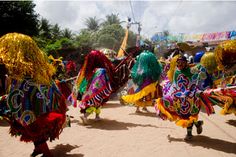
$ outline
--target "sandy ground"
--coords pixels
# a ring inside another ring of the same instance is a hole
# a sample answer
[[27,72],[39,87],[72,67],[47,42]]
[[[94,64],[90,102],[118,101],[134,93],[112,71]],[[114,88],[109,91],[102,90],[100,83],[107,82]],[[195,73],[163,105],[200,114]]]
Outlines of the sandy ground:
[[[174,123],[157,118],[152,107],[148,108],[151,113],[145,113],[135,114],[135,108],[128,106],[121,106],[118,101],[110,101],[102,110],[101,116],[103,120],[99,121],[94,121],[93,119],[95,115],[90,116],[89,125],[85,126],[81,124],[79,109],[70,107],[68,113],[70,115],[75,117],[72,119],[72,126],[64,129],[59,139],[52,142],[48,142],[51,151],[55,157],[144,157],[177,157],[231,157],[236,156],[236,117],[232,115],[223,116],[219,114],[219,108],[215,108],[217,113],[209,117],[205,113],[200,113],[200,119],[204,120],[203,133],[200,135],[196,135],[196,129],[194,128],[193,133],[195,136],[191,142],[186,142],[182,139],[185,136],[186,130],[175,125]],[[24,143],[19,141],[19,138],[12,137],[8,134],[9,126],[4,122],[0,120],[0,157],[27,157],[32,153],[33,147],[33,143]]]

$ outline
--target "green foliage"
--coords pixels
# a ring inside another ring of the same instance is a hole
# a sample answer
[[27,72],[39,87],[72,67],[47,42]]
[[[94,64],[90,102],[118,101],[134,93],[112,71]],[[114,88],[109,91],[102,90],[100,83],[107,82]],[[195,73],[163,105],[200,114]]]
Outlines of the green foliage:
[[71,30],[70,30],[67,28],[63,30],[62,33],[62,37],[64,38],[73,39],[74,35]]
[[134,47],[136,44],[136,40],[137,36],[134,32],[130,31],[129,30],[128,38],[127,47]]
[[52,39],[51,28],[52,26],[47,19],[44,18],[41,18],[40,22],[39,20],[39,35],[41,38],[48,39]]
[[87,28],[87,30],[92,31],[97,31],[98,30],[100,26],[99,23],[99,19],[96,18],[96,16],[94,17],[90,17],[86,19],[85,24]]
[[52,54],[57,52],[57,50],[62,49],[70,49],[74,48],[73,41],[67,38],[60,38],[62,39],[58,40],[55,42],[51,44],[48,44],[45,49],[45,50],[48,54]]
[[74,48],[73,41],[71,39],[67,38],[63,38],[61,39],[55,43],[60,43],[61,44],[61,48],[64,49],[70,48]]
[[76,37],[75,42],[77,43],[75,43],[77,47],[84,46],[92,45],[92,33],[91,32],[86,30],[82,30],[78,36]]
[[114,25],[112,24],[120,25],[120,20],[118,16],[118,14],[112,14],[114,13],[111,14],[106,16],[106,19],[101,25],[105,27],[109,25]]
[[[36,42],[40,49],[44,50],[46,49],[44,49],[46,46],[48,42],[46,42],[48,41],[38,36],[34,36],[33,38],[35,42]],[[45,52],[46,52],[47,51],[45,51]]]
[[31,36],[39,34],[38,33],[37,25],[38,23],[38,14],[36,14],[34,10],[35,4],[31,1],[0,1],[0,22],[1,20],[0,29],[0,36],[10,32],[16,32],[26,34]]
[[108,46],[104,48],[110,48],[116,50],[114,51],[118,51],[119,49],[125,34],[124,29],[120,26],[122,25],[115,24],[111,24],[113,25],[108,25],[104,27],[98,32],[97,36],[98,46],[101,47]]
[[53,25],[51,29],[52,41],[55,42],[55,41],[60,39],[61,37],[62,39],[62,35],[61,30],[58,24],[54,24],[56,25]]
[[110,49],[114,49],[118,43],[116,42],[118,42],[115,38],[108,34],[102,34],[100,37],[99,35],[98,42],[99,47],[109,48]]

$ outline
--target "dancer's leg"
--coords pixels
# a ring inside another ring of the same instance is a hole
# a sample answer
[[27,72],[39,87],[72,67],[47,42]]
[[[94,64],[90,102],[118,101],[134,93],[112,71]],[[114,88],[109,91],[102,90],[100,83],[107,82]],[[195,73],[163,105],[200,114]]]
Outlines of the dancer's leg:
[[188,127],[187,128],[187,134],[184,139],[185,140],[187,141],[192,139],[193,136],[192,133],[193,124],[192,124]]
[[101,107],[98,107],[98,109],[97,107],[95,111],[96,115],[95,120],[99,121],[100,120],[101,120],[100,116],[99,116],[101,112]]
[[203,130],[202,125],[203,125],[203,121],[198,121],[193,124],[196,126],[197,130],[197,134],[201,134]]
[[141,112],[139,108],[141,107],[137,106],[136,109],[136,113],[140,113]]

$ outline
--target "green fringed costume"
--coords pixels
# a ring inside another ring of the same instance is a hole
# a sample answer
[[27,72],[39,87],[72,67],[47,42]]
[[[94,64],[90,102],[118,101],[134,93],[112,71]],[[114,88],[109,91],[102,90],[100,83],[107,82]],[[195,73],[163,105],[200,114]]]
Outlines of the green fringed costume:
[[[122,98],[126,103],[133,104],[136,106],[140,106],[142,107],[147,106],[151,106],[152,104],[152,99],[161,95],[160,92],[162,91],[158,88],[159,86],[158,81],[162,71],[162,67],[156,57],[152,52],[148,51],[144,51],[137,57],[137,61],[133,67],[131,71],[131,74],[132,80],[135,86],[131,87],[134,89],[128,89],[128,95],[124,96],[122,96]],[[134,92],[129,92],[129,91],[133,91]]]

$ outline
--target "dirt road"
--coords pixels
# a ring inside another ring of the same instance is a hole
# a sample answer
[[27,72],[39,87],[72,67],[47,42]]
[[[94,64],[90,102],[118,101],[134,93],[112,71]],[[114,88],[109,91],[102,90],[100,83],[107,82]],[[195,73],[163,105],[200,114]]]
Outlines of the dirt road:
[[[193,133],[195,136],[191,142],[186,142],[182,139],[185,136],[186,130],[177,126],[173,123],[168,121],[164,121],[156,117],[155,113],[153,108],[149,107],[150,113],[145,113],[135,114],[135,107],[126,106],[122,106],[116,101],[111,101],[102,110],[101,116],[102,120],[98,121],[93,120],[95,115],[90,116],[89,125],[85,126],[81,124],[79,109],[70,107],[68,113],[70,115],[75,117],[72,119],[72,126],[65,128],[61,135],[59,140],[48,143],[51,151],[55,157],[163,157],[214,157],[236,157],[236,116],[233,115],[223,116],[219,114],[219,108],[216,108],[216,114],[209,117],[203,113],[200,114],[200,119],[204,120],[203,131],[202,135],[196,135],[196,129],[194,128]],[[20,142],[18,138],[12,137],[8,134],[9,126],[1,120],[0,122],[0,157],[26,157],[30,155],[33,149],[33,144]]]

